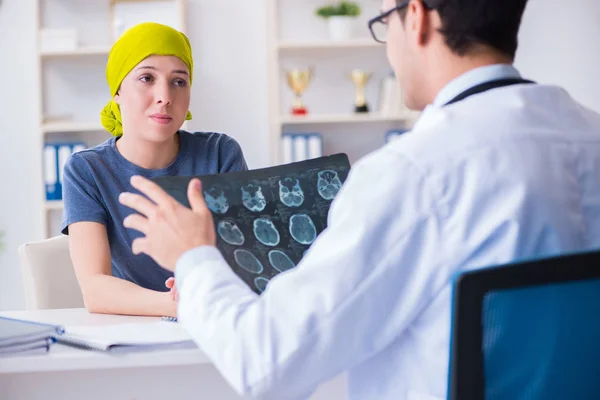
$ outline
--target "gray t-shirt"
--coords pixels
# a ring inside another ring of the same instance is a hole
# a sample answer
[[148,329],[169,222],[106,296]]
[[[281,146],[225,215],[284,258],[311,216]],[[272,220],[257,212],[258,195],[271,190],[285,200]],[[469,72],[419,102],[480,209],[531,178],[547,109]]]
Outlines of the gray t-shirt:
[[150,170],[134,165],[123,157],[116,148],[116,138],[111,138],[101,145],[73,154],[65,164],[63,178],[63,191],[64,209],[61,227],[62,233],[68,235],[68,228],[72,223],[87,221],[100,223],[106,225],[112,261],[112,275],[127,280],[145,288],[160,291],[167,291],[164,282],[174,274],[165,270],[145,254],[135,256],[130,248],[134,239],[143,236],[140,232],[122,227],[124,218],[135,211],[120,204],[118,200],[119,195],[125,191],[138,193],[130,184],[131,175],[139,175],[149,178],[164,176],[194,176],[246,170],[247,166],[240,146],[234,139],[224,134],[199,132],[191,133],[180,130],[180,151],[173,163],[164,169]]

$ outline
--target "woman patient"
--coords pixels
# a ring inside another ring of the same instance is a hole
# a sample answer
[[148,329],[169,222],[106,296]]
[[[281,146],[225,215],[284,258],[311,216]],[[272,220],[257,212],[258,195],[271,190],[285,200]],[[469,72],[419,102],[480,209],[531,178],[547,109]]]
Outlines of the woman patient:
[[166,26],[154,23],[144,23],[127,30],[114,45],[108,57],[106,75],[112,99],[101,112],[102,125],[115,136],[100,145],[72,155],[64,168],[63,188],[64,208],[62,232],[69,235],[70,253],[88,312],[157,316],[176,316],[176,305],[172,274],[158,266],[153,260],[145,255],[133,255],[130,245],[140,233],[123,228],[122,220],[133,211],[119,204],[118,197],[121,192],[133,190],[129,182],[131,176],[139,174],[150,178],[162,176],[187,176],[231,172],[248,169],[238,142],[225,134],[199,132],[190,133],[180,129],[186,119],[192,119],[189,110],[193,68],[192,50],[185,34]]

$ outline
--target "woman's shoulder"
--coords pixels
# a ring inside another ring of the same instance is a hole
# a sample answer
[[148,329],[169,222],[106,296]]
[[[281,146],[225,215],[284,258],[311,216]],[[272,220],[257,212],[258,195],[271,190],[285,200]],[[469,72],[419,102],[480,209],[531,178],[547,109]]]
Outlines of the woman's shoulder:
[[100,144],[86,148],[70,155],[69,162],[77,164],[92,163],[96,160],[106,160],[112,157],[113,150],[112,145],[113,147],[114,138],[111,138]]
[[108,140],[100,144],[75,152],[69,156],[65,164],[64,169],[66,174],[74,174],[79,176],[82,178],[102,175],[109,166],[114,166],[115,162],[114,139],[108,139]]
[[192,142],[196,145],[199,145],[212,148],[235,147],[239,147],[238,142],[232,137],[224,133],[215,132],[199,131],[192,132],[183,130],[180,130],[180,133],[188,138],[188,140]]
[[214,164],[218,172],[223,172],[242,171],[248,168],[242,149],[238,142],[232,137],[224,133],[210,132],[194,132],[180,131],[182,135],[188,138],[189,147],[193,148],[192,153],[196,155],[204,155],[204,158],[215,160]]

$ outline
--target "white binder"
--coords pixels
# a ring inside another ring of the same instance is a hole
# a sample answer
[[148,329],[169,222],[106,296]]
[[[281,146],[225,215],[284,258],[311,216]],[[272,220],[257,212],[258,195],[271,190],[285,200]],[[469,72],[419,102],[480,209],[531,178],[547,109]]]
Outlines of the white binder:
[[304,161],[310,159],[318,158],[323,156],[323,142],[322,135],[318,133],[286,133],[282,135],[281,143],[282,147],[282,160],[283,164]]
[[43,158],[44,162],[44,176],[46,196],[46,200],[58,200],[58,190],[57,163],[57,159],[58,155],[56,146],[50,144],[44,146],[44,154]]

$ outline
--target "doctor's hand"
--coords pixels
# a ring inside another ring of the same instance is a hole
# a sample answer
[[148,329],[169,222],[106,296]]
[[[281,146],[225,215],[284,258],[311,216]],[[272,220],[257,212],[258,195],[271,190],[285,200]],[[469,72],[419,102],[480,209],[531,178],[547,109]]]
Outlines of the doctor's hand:
[[187,193],[191,209],[182,205],[152,181],[139,176],[135,176],[131,178],[131,185],[147,197],[132,193],[122,193],[118,199],[122,204],[138,212],[130,215],[124,219],[124,226],[141,232],[144,236],[133,241],[132,250],[135,255],[145,253],[152,258],[162,267],[173,272],[177,261],[187,251],[200,246],[216,246],[216,237],[212,215],[205,202],[202,193],[202,186],[200,180],[195,178],[190,181]]

